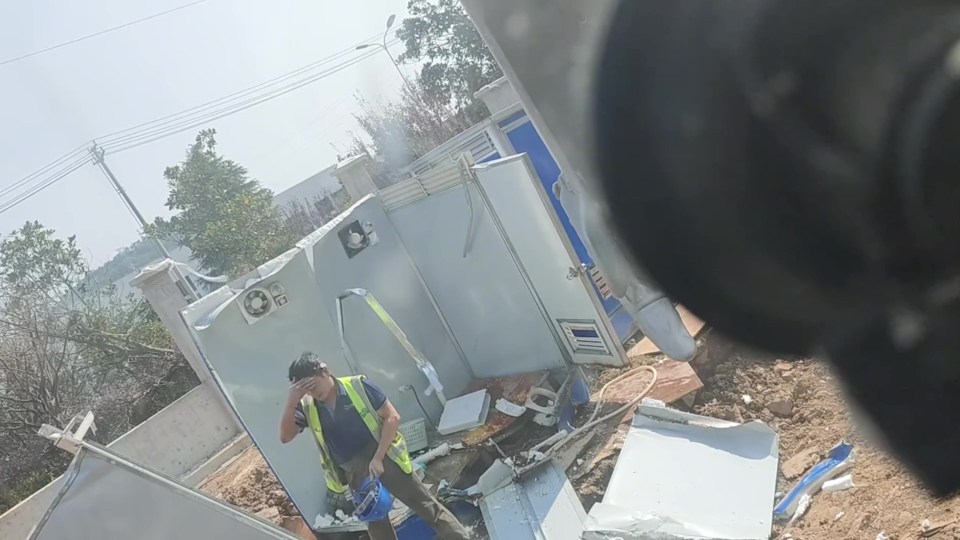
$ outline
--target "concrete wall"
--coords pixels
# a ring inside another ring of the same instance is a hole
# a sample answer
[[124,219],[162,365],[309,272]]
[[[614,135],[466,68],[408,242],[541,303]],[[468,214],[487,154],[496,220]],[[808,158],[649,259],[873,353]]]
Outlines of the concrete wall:
[[[136,462],[148,465],[153,469],[174,478],[190,476],[194,483],[201,478],[189,474],[216,455],[221,462],[232,457],[230,452],[224,452],[224,448],[231,445],[241,433],[231,412],[226,409],[217,390],[203,383],[109,445],[111,449]],[[60,488],[62,478],[58,478],[16,506],[0,516],[0,538],[7,540],[19,540],[27,538],[34,526],[45,512]],[[245,445],[235,444],[237,453]],[[215,468],[216,464],[211,464],[209,468]]]

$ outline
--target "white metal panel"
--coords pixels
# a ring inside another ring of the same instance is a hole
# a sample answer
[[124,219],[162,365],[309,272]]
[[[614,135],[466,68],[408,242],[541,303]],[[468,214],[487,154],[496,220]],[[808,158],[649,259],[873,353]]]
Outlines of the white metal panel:
[[[568,241],[559,226],[559,222],[526,155],[522,154],[485,163],[474,167],[483,192],[496,213],[549,318],[553,321],[556,333],[567,348],[570,356],[577,363],[599,363],[613,365],[623,365],[625,354],[585,276],[575,270],[579,267]],[[609,353],[578,348],[571,337],[600,339]],[[576,333],[565,333],[560,326],[564,321],[580,325]],[[595,330],[587,329],[591,324]]]
[[518,479],[480,499],[480,505],[491,540],[557,540],[580,539],[587,517],[581,502],[561,467],[552,459]]
[[778,461],[778,437],[772,429],[758,421],[738,424],[686,413],[651,404],[642,404],[629,430],[602,502],[591,509],[591,529],[597,532],[584,537],[607,540],[610,529],[620,530],[624,524],[633,522],[639,530],[643,518],[649,535],[626,536],[629,538],[668,538],[765,539],[770,537]]
[[267,522],[244,513],[139,465],[130,462],[106,449],[85,442],[71,464],[60,492],[31,536],[29,540],[167,540],[173,538],[196,539],[267,540],[296,540],[289,533]]
[[[339,227],[322,236],[311,246],[318,285],[329,317],[336,321],[336,298],[347,289],[362,288],[373,294],[404,332],[409,340],[434,366],[444,386],[447,397],[457,397],[470,382],[472,375],[455,339],[451,335],[445,321],[438,313],[432,297],[422,281],[418,270],[379,201],[371,198],[354,206],[342,225],[354,220],[372,223],[379,239],[379,243],[368,247],[352,258],[347,257],[336,233]],[[411,385],[419,392],[421,401],[433,418],[439,418],[440,406],[436,398],[422,395],[428,383],[395,337],[360,298],[352,297],[343,301],[345,337],[359,370],[381,385],[407,420],[422,416],[414,396],[398,391],[401,386]]]
[[469,227],[471,212],[461,184],[392,211],[389,216],[462,347],[467,360],[477,377],[492,377],[557,368],[563,366],[563,352],[550,330],[522,276],[484,205],[475,185],[470,184],[470,196],[474,208],[473,227]]
[[[225,395],[253,440],[298,508],[310,520],[326,508],[326,490],[315,444],[308,436],[301,436],[285,446],[278,439],[278,423],[288,391],[287,371],[289,364],[307,350],[317,352],[338,376],[350,374],[351,370],[341,350],[335,324],[324,304],[326,300],[316,285],[316,279],[303,250],[299,251],[265,281],[264,285],[277,281],[286,289],[290,303],[252,326],[246,322],[231,295],[219,293],[220,302],[210,305],[202,300],[204,309],[185,313],[185,320],[200,324],[204,329],[193,328],[193,335],[204,358]],[[222,307],[215,317],[205,317],[203,312]]]

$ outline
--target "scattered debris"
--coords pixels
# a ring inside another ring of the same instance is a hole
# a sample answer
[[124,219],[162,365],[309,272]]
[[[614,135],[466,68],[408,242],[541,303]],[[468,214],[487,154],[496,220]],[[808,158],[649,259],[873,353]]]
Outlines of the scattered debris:
[[533,416],[533,421],[539,425],[545,427],[550,427],[556,425],[558,420],[555,415],[546,413],[538,412]]
[[322,514],[317,516],[314,522],[313,527],[315,529],[322,529],[330,527],[335,523],[335,518],[332,516],[326,514]]
[[280,512],[278,508],[271,506],[259,511],[255,513],[255,516],[270,522],[277,523],[281,522]]
[[811,501],[811,497],[809,493],[804,493],[800,498],[796,505],[796,509],[788,524],[792,524],[799,519],[806,513],[809,508]]
[[828,493],[833,492],[842,491],[850,488],[855,487],[852,476],[851,474],[847,474],[838,478],[825,482],[822,487],[823,491]]
[[777,520],[791,520],[798,511],[803,500],[811,498],[823,485],[827,481],[835,477],[852,466],[854,459],[854,453],[852,445],[841,441],[828,454],[827,458],[815,466],[801,478],[798,482],[774,508],[774,515]]
[[452,450],[464,448],[462,444],[457,444],[443,443],[413,459],[413,463],[419,465],[425,465],[439,457],[449,455]]
[[799,477],[811,467],[817,463],[819,459],[819,454],[815,448],[809,448],[795,455],[783,462],[781,466],[781,472],[785,479],[792,480]]
[[788,399],[784,399],[771,402],[766,405],[766,409],[776,416],[783,418],[792,417],[794,405],[792,401]]
[[485,388],[477,391],[448,400],[445,405],[436,429],[441,435],[446,435],[476,428],[485,424],[490,406],[490,396]]
[[564,471],[568,470],[575,460],[579,464],[583,462],[579,457],[594,438],[597,432],[593,431],[582,436],[576,441],[565,446],[554,456],[560,466]]
[[319,514],[315,519],[313,527],[316,530],[359,522],[358,518],[351,514],[347,514],[339,508],[334,516],[327,514]]
[[877,534],[875,540],[890,540],[890,537],[884,532],[886,531],[882,531]]
[[302,540],[315,540],[316,537],[304,519],[298,515],[294,517],[287,517],[283,518],[281,525],[283,528]]
[[933,523],[928,519],[924,519],[921,525],[921,537],[928,538],[938,534],[944,529],[949,526],[957,523],[957,519],[956,518],[940,523]]
[[[700,319],[690,312],[683,305],[678,305],[677,310],[680,315],[682,323],[687,331],[692,337],[696,338],[704,328],[705,324]],[[661,353],[660,348],[648,338],[644,336],[635,346],[629,347],[627,353],[629,357],[642,356]]]
[[524,406],[513,403],[503,398],[496,399],[495,408],[497,410],[512,417],[519,417],[527,410]]
[[777,360],[774,365],[773,369],[778,372],[782,374],[793,370],[793,366],[791,363],[781,360]]
[[[653,388],[648,391],[647,398],[661,401],[667,404],[672,404],[696,395],[703,387],[702,381],[689,363],[666,360],[656,366],[657,380]],[[614,386],[610,387],[604,395],[604,399],[609,403],[626,403],[632,400],[640,390],[646,386],[650,379],[650,373],[645,371],[639,371],[632,375],[625,377]],[[627,413],[628,417],[632,415],[632,411]]]
[[[525,402],[532,387],[541,383],[546,377],[546,372],[537,372],[524,374],[485,379],[477,379],[470,383],[466,392],[473,392],[485,388],[493,402],[502,398],[514,404]],[[469,447],[479,446],[489,440],[501,440],[525,425],[527,416],[517,418],[501,412],[494,407],[489,413],[485,423],[479,427],[466,433],[461,437],[461,441]]]
[[744,394],[743,396],[742,394],[742,400],[744,404],[749,405],[753,402],[753,398],[749,395],[748,394]]
[[[839,379],[831,374],[829,365],[816,360],[787,358],[782,362],[791,366],[789,382],[775,366],[780,363],[776,356],[738,346],[715,332],[707,335],[693,364],[705,386],[692,410],[698,414],[736,421],[736,406],[745,421],[760,420],[772,426],[779,433],[780,452],[784,460],[810,448],[817,448],[822,456],[841,439],[854,443],[857,452],[854,476],[856,489],[830,494],[814,494],[810,508],[795,530],[779,531],[772,538],[781,538],[782,532],[790,532],[798,540],[873,540],[879,530],[898,540],[919,539],[921,519],[928,518],[935,524],[960,516],[960,497],[934,499],[902,463],[879,445],[873,443],[865,423],[859,421],[849,408]],[[777,418],[763,407],[766,401],[790,398],[794,404],[794,415],[788,419]],[[583,482],[574,482],[583,493],[595,485],[606,486],[606,463],[599,463],[600,472],[583,476]],[[960,523],[947,526],[928,540],[960,538]],[[787,493],[798,479],[788,480],[780,475],[777,490]],[[743,394],[751,395],[755,402],[747,408],[740,399]],[[588,466],[595,450],[589,448],[585,452]],[[833,518],[841,510],[847,513],[840,521],[834,522]],[[590,494],[584,503],[588,508],[595,496]],[[759,385],[768,390],[761,395],[754,389]],[[609,433],[601,432],[597,440],[605,441]],[[573,473],[573,477],[582,472],[582,467]]]
[[845,512],[841,511],[842,512],[838,512],[834,518],[834,520],[835,522],[840,520],[845,514]]

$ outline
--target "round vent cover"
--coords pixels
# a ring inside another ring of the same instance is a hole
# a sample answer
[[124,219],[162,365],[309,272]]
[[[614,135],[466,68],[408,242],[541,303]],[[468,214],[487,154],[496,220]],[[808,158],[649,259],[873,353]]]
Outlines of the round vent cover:
[[246,294],[243,301],[243,305],[246,312],[253,317],[259,317],[267,313],[271,306],[271,301],[267,294],[261,290],[253,290]]

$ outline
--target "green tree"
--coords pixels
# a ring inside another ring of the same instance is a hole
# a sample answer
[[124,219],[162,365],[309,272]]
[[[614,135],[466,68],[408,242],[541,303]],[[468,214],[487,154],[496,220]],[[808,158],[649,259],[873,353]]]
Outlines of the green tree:
[[414,61],[423,62],[417,79],[426,93],[438,102],[453,103],[458,111],[462,111],[472,124],[489,115],[484,104],[472,96],[477,90],[502,76],[502,71],[458,0],[409,0],[407,8],[409,15],[402,23],[396,34],[403,42],[406,50],[398,57],[401,62]]
[[48,290],[58,295],[76,292],[75,288],[81,285],[87,269],[73,235],[65,240],[56,238],[53,230],[45,228],[37,221],[28,221],[25,225],[0,243],[0,265],[4,280],[22,294],[38,290]]
[[204,269],[212,274],[237,276],[251,270],[293,246],[294,239],[283,225],[280,214],[273,204],[273,193],[249,177],[245,168],[217,153],[214,128],[200,132],[186,153],[186,158],[179,164],[165,169],[164,176],[170,188],[166,206],[177,213],[169,220],[157,218],[150,232],[175,236],[184,246],[188,247]]
[[74,237],[63,239],[37,222],[29,222],[0,241],[0,447],[5,455],[0,465],[0,513],[60,472],[67,457],[35,435],[42,423],[64,426],[73,415],[92,410],[97,414],[97,441],[109,442],[187,391],[197,381],[185,360],[174,348],[172,339],[157,317],[141,303],[122,300],[113,287],[93,287]]

